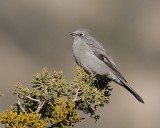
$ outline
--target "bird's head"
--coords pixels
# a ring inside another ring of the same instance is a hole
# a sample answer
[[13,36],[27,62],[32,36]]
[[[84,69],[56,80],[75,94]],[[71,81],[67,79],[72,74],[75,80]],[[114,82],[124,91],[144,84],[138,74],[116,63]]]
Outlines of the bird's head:
[[91,30],[82,28],[80,29],[79,29],[73,32],[69,32],[69,36],[70,35],[75,39],[77,40],[82,39],[86,39],[92,37],[92,36],[91,32],[92,34]]

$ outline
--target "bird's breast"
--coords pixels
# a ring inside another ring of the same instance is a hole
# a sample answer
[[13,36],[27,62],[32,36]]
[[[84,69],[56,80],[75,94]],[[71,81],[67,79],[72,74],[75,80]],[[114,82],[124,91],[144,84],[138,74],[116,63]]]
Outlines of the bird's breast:
[[76,61],[78,65],[82,66],[83,67],[82,65],[85,65],[83,63],[87,62],[86,61],[86,59],[87,61],[90,56],[91,52],[87,45],[86,44],[82,42],[74,41],[72,48],[73,54]]

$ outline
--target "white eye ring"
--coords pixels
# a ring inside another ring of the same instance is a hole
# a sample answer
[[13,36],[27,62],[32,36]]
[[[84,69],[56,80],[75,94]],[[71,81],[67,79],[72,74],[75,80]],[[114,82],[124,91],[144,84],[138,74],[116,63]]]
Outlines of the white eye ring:
[[84,36],[84,34],[83,33],[79,33],[79,36]]

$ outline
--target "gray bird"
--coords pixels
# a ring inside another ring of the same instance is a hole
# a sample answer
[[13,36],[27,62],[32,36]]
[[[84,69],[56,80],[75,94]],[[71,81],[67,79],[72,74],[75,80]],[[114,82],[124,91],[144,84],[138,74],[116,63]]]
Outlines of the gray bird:
[[122,86],[130,92],[138,100],[143,103],[144,103],[143,99],[130,87],[128,83],[122,75],[117,69],[115,64],[111,57],[108,55],[106,51],[100,43],[94,38],[89,29],[78,29],[78,30],[68,33],[74,38],[74,42],[72,47],[73,53],[76,63],[84,69],[87,73],[92,74],[96,74],[105,77],[110,80]]

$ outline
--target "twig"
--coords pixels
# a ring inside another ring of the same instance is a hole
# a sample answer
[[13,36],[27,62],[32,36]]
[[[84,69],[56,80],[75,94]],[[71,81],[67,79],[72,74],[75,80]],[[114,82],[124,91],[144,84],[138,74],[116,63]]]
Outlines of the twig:
[[82,91],[80,88],[76,89],[75,94],[76,92],[75,97],[73,101],[74,102],[78,100],[78,95],[80,92],[78,91]]
[[38,106],[36,112],[36,113],[40,113],[39,112],[42,108],[46,101],[44,100],[45,101],[41,101],[37,99],[35,99],[29,96],[26,96],[27,98],[33,101],[34,101],[38,102]]
[[26,113],[25,109],[23,107],[20,102],[20,98],[18,96],[18,104],[21,109],[24,113]]
[[39,103],[40,105],[41,101],[40,100],[32,98],[33,97],[27,96],[26,95],[27,98],[33,101],[35,101]]
[[45,100],[41,102],[41,104],[40,102],[36,111],[36,113],[40,113],[39,112],[42,108],[46,101]]
[[76,92],[75,97],[73,101],[74,102],[78,100],[78,92],[79,90],[77,88]]

